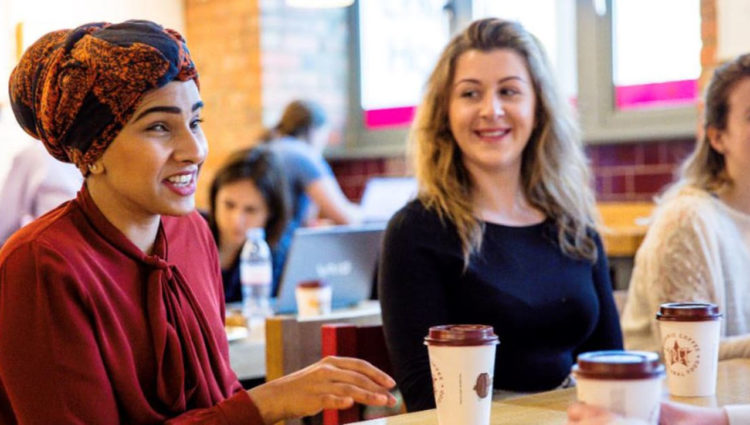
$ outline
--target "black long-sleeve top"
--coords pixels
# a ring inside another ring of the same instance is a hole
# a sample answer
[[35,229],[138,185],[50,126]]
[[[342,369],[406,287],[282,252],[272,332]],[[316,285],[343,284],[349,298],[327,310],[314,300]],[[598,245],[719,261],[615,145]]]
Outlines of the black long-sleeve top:
[[423,342],[430,326],[463,323],[492,325],[500,340],[497,350],[493,385],[497,389],[528,392],[548,390],[559,386],[569,374],[577,354],[587,351],[622,348],[622,335],[612,294],[607,262],[599,236],[595,235],[598,253],[597,261],[577,260],[562,253],[556,240],[556,226],[550,219],[536,225],[515,227],[486,223],[480,252],[472,257],[465,273],[460,241],[455,227],[447,221],[444,225],[435,212],[428,210],[417,200],[408,204],[391,219],[385,234],[379,273],[379,288],[385,335],[395,375],[409,411],[435,408],[427,350]]

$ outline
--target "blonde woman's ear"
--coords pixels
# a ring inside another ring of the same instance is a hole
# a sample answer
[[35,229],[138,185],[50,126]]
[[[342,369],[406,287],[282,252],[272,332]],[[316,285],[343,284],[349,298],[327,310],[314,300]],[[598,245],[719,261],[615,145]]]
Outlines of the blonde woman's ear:
[[725,147],[722,135],[722,131],[714,127],[709,126],[706,130],[706,134],[708,138],[710,144],[713,149],[720,153],[725,154]]

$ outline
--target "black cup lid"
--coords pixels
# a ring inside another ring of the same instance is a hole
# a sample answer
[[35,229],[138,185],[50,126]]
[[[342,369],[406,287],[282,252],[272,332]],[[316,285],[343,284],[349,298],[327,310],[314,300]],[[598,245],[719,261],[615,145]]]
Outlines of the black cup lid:
[[446,346],[462,346],[493,345],[499,343],[498,337],[494,334],[493,326],[470,324],[464,324],[460,325],[448,325],[434,326],[429,329],[429,333],[425,340],[425,344],[429,345]]
[[573,366],[572,371],[577,378],[608,380],[628,380],[653,378],[664,374],[664,367],[659,361],[659,356],[655,352],[632,351],[612,350],[610,351],[597,351],[580,354],[577,359],[577,364]]
[[710,321],[719,320],[722,316],[718,308],[715,304],[707,303],[665,303],[660,306],[660,310],[656,315],[657,320],[666,321]]

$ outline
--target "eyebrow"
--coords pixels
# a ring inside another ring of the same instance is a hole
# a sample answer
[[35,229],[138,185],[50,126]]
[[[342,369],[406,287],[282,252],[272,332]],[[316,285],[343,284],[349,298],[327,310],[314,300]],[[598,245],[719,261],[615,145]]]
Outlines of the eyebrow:
[[[503,83],[510,80],[517,80],[526,83],[528,82],[519,76],[509,76],[507,77],[502,78],[497,82],[499,83]],[[477,79],[471,78],[465,78],[458,81],[453,85],[456,86],[461,83],[473,83],[478,84],[482,83]]]
[[[179,114],[183,111],[179,107],[173,106],[155,106],[150,108],[149,108],[139,114],[133,121],[134,122],[138,121],[145,116],[151,113],[163,112],[175,114]],[[191,112],[194,112],[198,109],[203,107],[204,105],[202,101],[199,101],[194,104],[191,109]]]

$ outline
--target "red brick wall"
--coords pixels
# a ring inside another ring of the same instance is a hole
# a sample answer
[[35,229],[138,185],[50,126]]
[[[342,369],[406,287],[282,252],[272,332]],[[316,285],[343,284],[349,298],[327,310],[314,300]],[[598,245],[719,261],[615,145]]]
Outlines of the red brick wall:
[[185,0],[186,26],[186,36],[192,55],[200,74],[201,94],[205,104],[203,129],[210,145],[210,151],[199,180],[197,200],[199,207],[206,207],[208,187],[216,170],[230,153],[253,142],[249,135],[259,133],[262,126],[261,77],[258,8],[257,0]]
[[[672,181],[677,165],[690,153],[694,144],[694,140],[669,140],[627,144],[595,145],[586,147],[586,152],[589,158],[595,183],[597,198],[602,201],[625,201],[648,200],[661,191],[665,185]],[[405,174],[406,162],[403,158],[352,159],[331,161],[331,165],[345,194],[351,199],[357,201],[361,198],[364,185],[369,177],[385,175],[397,176]]]

